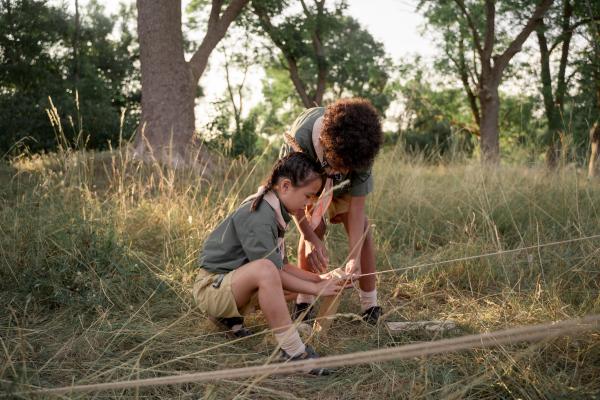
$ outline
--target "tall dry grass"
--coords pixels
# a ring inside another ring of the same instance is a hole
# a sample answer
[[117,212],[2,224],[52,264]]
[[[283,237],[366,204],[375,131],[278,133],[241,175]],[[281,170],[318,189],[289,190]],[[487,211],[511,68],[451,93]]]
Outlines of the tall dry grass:
[[[234,342],[225,339],[194,306],[189,293],[201,244],[213,227],[255,189],[274,161],[269,152],[252,162],[220,160],[209,179],[190,169],[171,169],[135,160],[125,149],[99,153],[65,147],[57,153],[17,158],[0,166],[0,301],[5,312],[0,313],[0,393],[15,398],[31,398],[22,392],[32,388],[159,376],[264,363],[274,346],[260,313],[247,319],[258,335]],[[396,147],[385,150],[375,164],[376,185],[367,205],[378,250],[378,269],[382,271],[600,233],[600,186],[583,178],[584,173],[570,168],[553,174],[533,167],[504,166],[496,170],[485,170],[476,163],[427,164],[417,156],[408,156]],[[485,258],[388,273],[379,275],[379,295],[388,320],[452,319],[458,322],[460,330],[442,335],[419,332],[393,336],[384,325],[372,328],[352,316],[359,311],[356,293],[346,293],[330,337],[313,343],[322,354],[339,354],[544,321],[570,318],[600,312],[600,240],[591,240]],[[595,333],[579,337],[416,359],[407,361],[342,368],[329,378],[294,376],[161,387],[68,396],[75,398],[246,398],[250,399],[309,398],[336,399],[393,398],[403,399],[598,398],[600,391],[600,335]],[[339,226],[333,226],[327,238],[333,264],[344,261],[347,251],[346,238]],[[290,245],[298,239],[294,229],[288,235]]]

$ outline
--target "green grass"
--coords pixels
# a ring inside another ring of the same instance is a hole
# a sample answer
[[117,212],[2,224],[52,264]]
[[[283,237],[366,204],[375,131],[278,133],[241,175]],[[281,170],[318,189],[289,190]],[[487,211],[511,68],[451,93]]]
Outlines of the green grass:
[[[263,364],[275,346],[269,333],[232,343],[215,330],[194,305],[190,294],[199,248],[210,230],[256,188],[271,166],[269,156],[250,163],[219,161],[209,179],[190,169],[173,170],[133,160],[123,149],[109,152],[64,151],[42,156],[22,157],[0,167],[0,393],[16,398],[31,398],[18,393],[33,388],[161,376]],[[495,171],[484,170],[477,162],[429,165],[396,149],[386,149],[375,165],[376,187],[367,204],[378,250],[379,271],[592,235],[600,233],[600,184],[583,179],[583,173],[569,167],[555,173],[532,167],[504,166]],[[388,320],[452,319],[458,322],[460,330],[439,336],[418,332],[393,337],[384,326],[372,328],[346,315],[335,321],[330,337],[313,342],[320,354],[331,355],[495,330],[526,324],[571,318],[600,312],[600,239],[383,274],[379,276],[379,294]],[[541,342],[339,369],[332,377],[312,378],[301,375],[200,384],[190,384],[72,395],[68,398],[232,398],[409,399],[600,398],[600,336],[598,332]],[[330,228],[327,239],[333,264],[343,263],[347,252],[346,238],[338,225]],[[359,312],[356,292],[346,292],[339,312],[350,314]],[[265,319],[259,313],[246,321],[258,332],[266,329]],[[295,229],[287,235],[290,257],[298,236]]]

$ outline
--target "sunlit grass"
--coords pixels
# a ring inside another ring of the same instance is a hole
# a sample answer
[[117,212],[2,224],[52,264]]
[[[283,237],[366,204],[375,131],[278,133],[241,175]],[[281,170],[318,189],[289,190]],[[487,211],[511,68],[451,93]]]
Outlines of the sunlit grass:
[[[0,317],[0,383],[2,392],[16,394],[30,387],[47,387],[148,377],[260,364],[268,358],[274,344],[260,313],[246,320],[260,334],[234,343],[226,340],[193,305],[190,291],[201,244],[211,230],[248,195],[254,192],[274,161],[270,152],[251,162],[216,159],[211,175],[201,176],[195,168],[174,169],[134,159],[125,149],[102,152],[64,149],[54,154],[22,157],[0,166],[0,268],[2,313]],[[591,235],[600,233],[600,186],[583,178],[583,173],[568,168],[552,174],[542,169],[506,165],[495,171],[483,170],[478,163],[451,163],[430,165],[397,149],[386,149],[375,164],[376,185],[367,205],[378,250],[378,269],[382,271]],[[329,378],[294,376],[209,384],[192,384],[100,393],[97,397],[122,398],[250,398],[470,398],[588,398],[600,392],[600,338],[597,332],[574,338],[563,338],[532,345],[512,346],[381,364],[344,368]],[[388,320],[453,319],[461,329],[445,336],[488,331],[530,323],[570,318],[600,312],[600,240],[593,240],[379,275],[379,295]],[[440,338],[423,332],[392,336],[383,325],[374,329],[347,315],[335,321],[330,337],[313,343],[322,354],[338,354]],[[346,238],[337,225],[330,230],[327,238],[333,263],[342,263],[347,254]],[[348,315],[359,311],[356,292],[346,292],[339,311]],[[288,233],[288,251],[293,261],[297,231]],[[88,398],[90,393],[71,397]]]

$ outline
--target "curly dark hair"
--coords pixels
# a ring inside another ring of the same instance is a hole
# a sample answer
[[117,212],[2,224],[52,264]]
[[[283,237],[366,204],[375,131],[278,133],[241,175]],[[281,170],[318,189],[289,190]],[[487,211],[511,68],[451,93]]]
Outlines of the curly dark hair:
[[351,170],[364,170],[371,167],[383,141],[383,135],[379,116],[376,110],[368,100],[360,98],[341,99],[326,107],[321,134],[321,140],[324,150],[325,157],[329,165],[334,168],[345,168]]

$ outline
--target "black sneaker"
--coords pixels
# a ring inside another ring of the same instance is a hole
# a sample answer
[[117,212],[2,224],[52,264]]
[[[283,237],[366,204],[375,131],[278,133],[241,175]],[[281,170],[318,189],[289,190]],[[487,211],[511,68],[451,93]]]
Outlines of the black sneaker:
[[[302,353],[293,357],[289,355],[283,350],[281,350],[280,359],[283,362],[287,362],[300,361],[310,359],[318,359],[319,355],[308,345],[305,346],[305,351]],[[324,368],[319,367],[308,371],[309,374],[317,376],[323,376],[331,374],[331,370]]]
[[373,306],[364,311],[361,316],[364,321],[372,325],[376,325],[378,322],[381,316],[382,312],[382,308],[379,306]]
[[219,329],[223,330],[227,337],[232,339],[236,339],[245,337],[249,336],[253,334],[253,332],[246,328],[243,324],[244,320],[240,317],[221,318],[209,317],[209,320],[215,324]]
[[310,303],[295,303],[292,311],[291,316],[292,321],[297,321],[300,317],[302,322],[307,322],[314,320],[314,309]]

